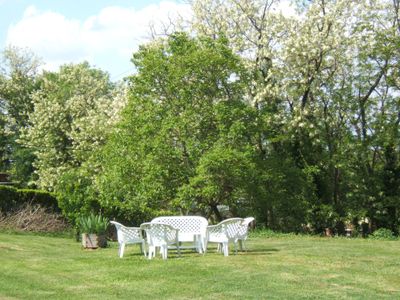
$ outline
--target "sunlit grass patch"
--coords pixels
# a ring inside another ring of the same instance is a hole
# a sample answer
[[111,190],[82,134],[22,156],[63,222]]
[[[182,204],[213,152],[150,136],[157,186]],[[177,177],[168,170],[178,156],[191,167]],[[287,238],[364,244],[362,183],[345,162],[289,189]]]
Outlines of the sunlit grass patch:
[[150,261],[140,254],[139,249],[136,245],[128,246],[122,259],[117,256],[118,245],[112,241],[107,249],[85,250],[70,237],[53,237],[36,235],[0,233],[0,299],[41,299],[45,298],[58,299],[196,299],[328,299],[358,298],[371,299],[394,299],[400,297],[400,264],[399,259],[400,241],[375,241],[359,239],[345,239],[292,236],[269,237],[251,236],[247,242],[248,250],[234,255],[232,246],[229,257],[225,257],[213,247],[204,255],[185,249],[179,257],[174,250],[170,250],[168,260],[164,261],[158,256]]

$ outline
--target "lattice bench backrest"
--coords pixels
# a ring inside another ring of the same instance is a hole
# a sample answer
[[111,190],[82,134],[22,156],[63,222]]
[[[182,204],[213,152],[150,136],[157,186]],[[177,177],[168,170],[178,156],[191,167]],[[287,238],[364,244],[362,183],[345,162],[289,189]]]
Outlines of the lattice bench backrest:
[[150,222],[155,223],[162,223],[170,225],[175,228],[179,229],[181,233],[192,233],[205,234],[208,225],[208,221],[204,217],[196,216],[166,216],[164,217],[157,217]]

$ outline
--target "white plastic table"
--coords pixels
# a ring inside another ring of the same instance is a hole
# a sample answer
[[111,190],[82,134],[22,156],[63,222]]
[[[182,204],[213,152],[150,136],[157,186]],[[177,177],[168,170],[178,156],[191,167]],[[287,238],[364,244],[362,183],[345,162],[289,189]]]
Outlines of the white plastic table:
[[164,216],[162,217],[157,217],[150,222],[155,223],[161,223],[170,225],[175,228],[179,229],[178,238],[179,242],[193,242],[193,246],[180,248],[194,248],[200,253],[205,253],[206,249],[207,230],[208,222],[204,217],[198,216]]

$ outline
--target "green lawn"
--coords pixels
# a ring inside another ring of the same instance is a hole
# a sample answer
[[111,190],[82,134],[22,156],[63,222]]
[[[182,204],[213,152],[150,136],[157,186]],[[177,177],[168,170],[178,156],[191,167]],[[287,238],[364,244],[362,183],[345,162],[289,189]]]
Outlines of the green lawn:
[[112,242],[109,248],[96,250],[83,250],[78,243],[69,238],[0,233],[0,299],[199,299],[343,299],[348,298],[361,299],[400,299],[400,241],[376,241],[360,239],[303,237],[279,237],[275,238],[251,237],[248,242],[249,252],[224,257],[211,248],[205,256],[185,251],[180,259],[171,250],[169,260],[163,261],[159,257],[149,261],[138,253],[139,246],[128,246],[123,259],[117,258],[117,244]]

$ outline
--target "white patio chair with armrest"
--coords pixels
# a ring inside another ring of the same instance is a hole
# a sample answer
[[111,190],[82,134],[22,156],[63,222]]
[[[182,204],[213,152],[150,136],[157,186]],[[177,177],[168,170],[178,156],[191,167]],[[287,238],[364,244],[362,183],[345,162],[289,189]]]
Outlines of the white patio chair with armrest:
[[145,241],[142,235],[142,230],[138,227],[129,227],[122,225],[122,224],[115,221],[110,221],[111,225],[112,224],[116,227],[117,231],[117,235],[119,246],[119,250],[118,254],[121,259],[123,256],[124,250],[126,245],[129,244],[140,244],[141,251],[146,257],[145,242]]
[[242,218],[231,218],[223,221],[216,225],[208,226],[208,242],[217,243],[222,246],[222,251],[225,257],[229,255],[229,242],[233,242],[235,250],[235,253],[237,253],[237,246],[238,236],[239,230],[243,220]]
[[168,247],[174,245],[175,245],[178,251],[178,255],[180,256],[180,251],[178,237],[179,230],[167,224],[159,223],[144,223],[139,227],[145,231],[148,245],[149,249],[148,258],[151,259],[155,256],[157,247],[160,247],[160,251],[163,259],[167,259],[168,253]]
[[247,240],[248,235],[248,231],[250,223],[254,221],[256,219],[253,217],[246,217],[248,218],[244,218],[239,228],[238,237],[239,247],[241,251],[246,250],[245,243],[246,238]]

